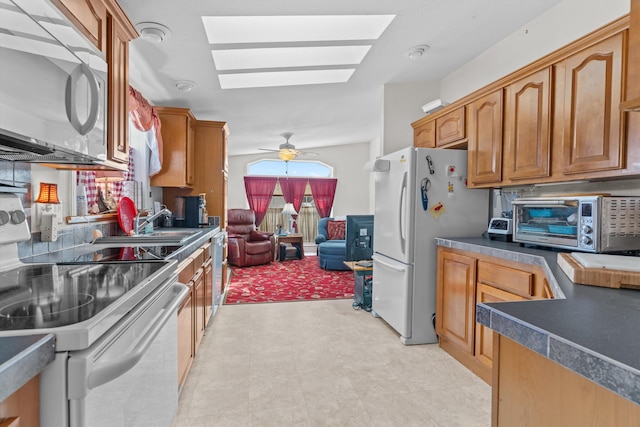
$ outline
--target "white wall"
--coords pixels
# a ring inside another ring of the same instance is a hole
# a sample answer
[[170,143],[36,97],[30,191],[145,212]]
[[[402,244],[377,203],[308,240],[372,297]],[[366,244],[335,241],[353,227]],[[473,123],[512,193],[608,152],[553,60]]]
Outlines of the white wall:
[[[346,145],[322,148],[314,148],[309,150],[320,154],[316,157],[304,159],[307,160],[316,160],[324,163],[334,168],[334,177],[338,178],[338,182],[334,201],[333,212],[334,216],[342,216],[352,214],[368,214],[374,212],[370,209],[369,190],[369,174],[362,171],[363,167],[369,158],[369,143],[358,143]],[[262,154],[253,154],[255,155],[229,156],[228,195],[228,208],[248,208],[244,184],[244,177],[246,173],[248,163],[267,158],[271,159],[275,157]]]
[[568,44],[598,28],[628,13],[630,8],[630,0],[564,0],[512,34],[447,76],[441,81],[440,98],[449,102],[453,102],[514,71]]
[[413,130],[411,123],[425,116],[420,106],[439,97],[439,82],[424,82],[409,84],[386,84],[383,89],[383,99],[382,154],[387,154],[409,146],[413,145]]

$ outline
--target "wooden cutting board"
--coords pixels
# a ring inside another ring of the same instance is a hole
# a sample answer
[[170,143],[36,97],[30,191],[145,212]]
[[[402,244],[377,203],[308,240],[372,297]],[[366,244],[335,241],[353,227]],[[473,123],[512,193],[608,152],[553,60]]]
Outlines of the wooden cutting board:
[[579,262],[569,253],[558,253],[557,262],[560,267],[574,283],[613,288],[640,289],[640,272],[618,270],[606,268],[593,268],[585,267]]

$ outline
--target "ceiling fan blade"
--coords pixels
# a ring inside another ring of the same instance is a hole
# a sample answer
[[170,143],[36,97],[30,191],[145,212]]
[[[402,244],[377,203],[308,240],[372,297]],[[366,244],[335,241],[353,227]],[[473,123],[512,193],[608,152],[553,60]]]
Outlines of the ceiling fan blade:
[[302,151],[298,151],[298,154],[308,156],[318,156],[319,154],[315,152]]
[[281,150],[275,149],[271,149],[259,148],[259,150],[273,152],[278,152]]

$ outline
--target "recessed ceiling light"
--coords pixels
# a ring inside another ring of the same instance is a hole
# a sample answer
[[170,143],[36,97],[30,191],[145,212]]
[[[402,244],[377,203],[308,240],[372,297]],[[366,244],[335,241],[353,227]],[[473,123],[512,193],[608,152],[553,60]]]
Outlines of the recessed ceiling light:
[[396,15],[324,15],[312,16],[304,15],[302,16],[203,16],[202,18],[206,33],[210,44],[247,43],[292,42],[342,40],[371,40],[378,39]]
[[153,22],[142,22],[135,25],[136,29],[143,39],[152,42],[156,43],[160,43],[166,40],[171,37],[171,30],[167,27],[161,24]]
[[180,80],[182,81],[177,81],[175,85],[178,90],[182,92],[188,92],[192,90],[194,88],[195,84],[194,82],[186,80]]
[[355,69],[332,69],[330,70],[279,71],[275,72],[237,73],[231,74],[219,74],[218,76],[220,83],[222,89],[231,89],[255,87],[267,87],[318,84],[337,83],[343,83],[349,80]]
[[369,44],[359,46],[338,46],[306,47],[263,48],[253,49],[235,49],[213,50],[212,53],[215,64],[217,70],[234,70],[314,66],[352,65],[361,63],[371,47]]

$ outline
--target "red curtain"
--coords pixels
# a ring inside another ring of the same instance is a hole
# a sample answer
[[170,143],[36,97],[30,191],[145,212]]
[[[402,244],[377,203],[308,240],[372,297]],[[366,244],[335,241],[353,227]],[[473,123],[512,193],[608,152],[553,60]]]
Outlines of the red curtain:
[[[305,190],[308,180],[308,178],[290,178],[280,178],[279,181],[282,191],[285,203],[292,203],[296,212],[299,212],[303,202]],[[294,228],[297,232],[297,215],[292,215],[294,222]]]
[[309,183],[316,207],[317,212],[321,218],[329,217],[333,204],[337,182],[337,178],[309,178]]
[[277,179],[276,177],[251,177],[245,176],[244,178],[246,194],[250,209],[251,209],[255,212],[256,226],[260,225],[266,213],[273,195]]

